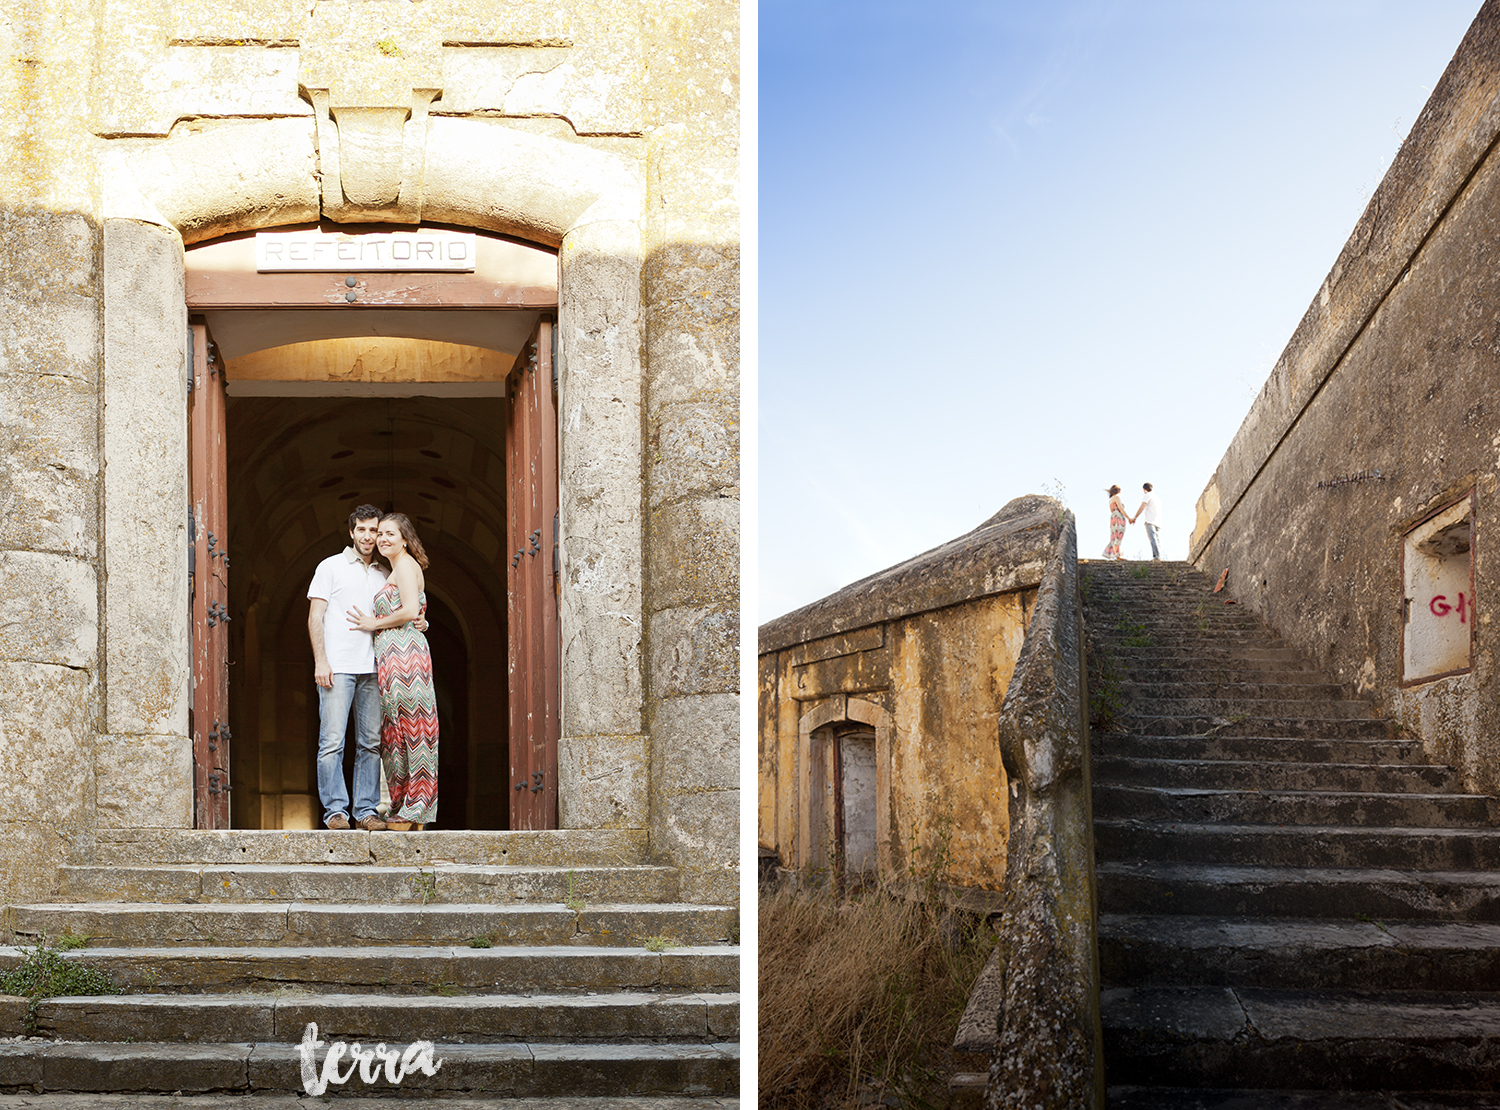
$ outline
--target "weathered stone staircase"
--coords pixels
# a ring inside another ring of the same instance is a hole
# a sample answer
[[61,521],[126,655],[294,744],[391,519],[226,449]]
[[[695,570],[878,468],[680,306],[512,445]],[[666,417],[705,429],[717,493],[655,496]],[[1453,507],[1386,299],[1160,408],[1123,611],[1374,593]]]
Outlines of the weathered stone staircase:
[[[441,1065],[431,1077],[417,1070],[393,1086],[376,1059],[373,1085],[357,1072],[326,1095],[478,1095],[502,1097],[733,1095],[738,1083],[738,945],[734,908],[679,903],[676,870],[641,862],[645,841],[637,832],[480,833],[210,832],[147,830],[106,833],[94,864],[66,868],[56,903],[7,907],[4,928],[15,945],[68,935],[88,942],[66,955],[109,972],[126,994],[56,998],[36,1007],[33,1039],[0,1044],[0,1090],[123,1092],[303,1092],[299,1046],[309,1022],[321,1041],[405,1049],[412,1041],[432,1041]],[[22,951],[0,949],[0,970],[18,964]],[[314,1053],[320,1071],[328,1046]]]
[[1104,1037],[1110,1110],[1500,1106],[1500,816],[1495,799],[1464,794],[1453,770],[1426,762],[1419,740],[1405,736],[1275,638],[1186,563],[1089,563],[1084,566],[1085,611],[1098,667],[1090,694],[1096,711],[1113,712],[1114,726],[1091,736]]

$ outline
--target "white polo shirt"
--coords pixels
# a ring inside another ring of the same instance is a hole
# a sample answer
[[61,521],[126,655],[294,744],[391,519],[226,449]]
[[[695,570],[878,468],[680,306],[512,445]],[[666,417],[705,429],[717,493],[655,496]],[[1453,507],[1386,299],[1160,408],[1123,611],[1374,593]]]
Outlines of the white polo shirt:
[[1155,493],[1152,491],[1145,494],[1143,516],[1145,524],[1160,525],[1160,513],[1159,504]]
[[367,614],[372,613],[374,596],[386,583],[386,571],[373,562],[367,566],[350,545],[341,554],[328,557],[318,565],[307,594],[309,599],[322,599],[328,603],[322,619],[325,651],[332,672],[340,674],[368,674],[376,671],[372,635],[352,628],[346,615],[349,608],[356,605]]

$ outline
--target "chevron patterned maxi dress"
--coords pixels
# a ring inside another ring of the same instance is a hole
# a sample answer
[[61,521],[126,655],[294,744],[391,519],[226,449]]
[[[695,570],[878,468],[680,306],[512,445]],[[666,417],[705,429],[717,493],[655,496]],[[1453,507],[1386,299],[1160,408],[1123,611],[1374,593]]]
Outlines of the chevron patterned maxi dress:
[[[409,623],[377,632],[374,638],[378,682],[383,712],[381,752],[391,797],[391,819],[426,825],[435,820],[437,811],[438,727],[431,655],[425,636]],[[387,617],[401,607],[399,588],[390,581],[374,597],[375,616]],[[427,604],[425,592],[420,597],[419,615],[425,615]]]

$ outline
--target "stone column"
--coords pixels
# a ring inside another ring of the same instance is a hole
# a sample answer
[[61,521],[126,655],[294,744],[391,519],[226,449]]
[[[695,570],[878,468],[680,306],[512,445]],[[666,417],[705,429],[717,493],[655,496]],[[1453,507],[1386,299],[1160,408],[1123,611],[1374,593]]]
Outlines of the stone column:
[[644,828],[647,821],[647,751],[642,722],[642,583],[640,295],[640,231],[637,222],[611,220],[579,225],[568,232],[560,251],[562,299],[559,326],[560,505],[562,522],[562,731],[559,754],[559,820],[563,828]]
[[98,538],[98,230],[89,216],[22,204],[0,211],[0,260],[8,277],[0,291],[4,323],[0,330],[0,593],[5,603],[0,642],[0,836],[8,848],[0,865],[0,901],[45,898],[52,891],[56,867],[91,837],[93,789],[91,749],[98,718],[98,581],[94,561]]
[[643,17],[647,51],[649,197],[645,273],[647,538],[647,716],[651,747],[651,847],[683,870],[683,900],[733,903],[738,897],[739,655],[738,184],[738,8],[722,1],[669,12],[647,7]]
[[113,218],[104,226],[104,481],[106,678],[104,731],[95,750],[99,822],[106,827],[191,827],[193,814],[192,752],[188,729],[191,671],[188,619],[187,329],[181,240],[174,228]]

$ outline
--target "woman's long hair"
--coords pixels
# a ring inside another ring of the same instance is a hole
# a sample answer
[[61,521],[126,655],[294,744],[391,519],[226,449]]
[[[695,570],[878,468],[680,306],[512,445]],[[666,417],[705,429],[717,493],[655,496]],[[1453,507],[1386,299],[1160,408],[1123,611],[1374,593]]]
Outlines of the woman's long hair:
[[407,547],[408,552],[424,570],[430,565],[424,549],[411,521],[405,514],[397,512],[387,512],[380,519],[380,523],[392,522],[396,524]]

